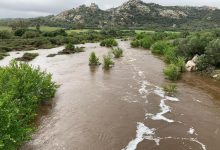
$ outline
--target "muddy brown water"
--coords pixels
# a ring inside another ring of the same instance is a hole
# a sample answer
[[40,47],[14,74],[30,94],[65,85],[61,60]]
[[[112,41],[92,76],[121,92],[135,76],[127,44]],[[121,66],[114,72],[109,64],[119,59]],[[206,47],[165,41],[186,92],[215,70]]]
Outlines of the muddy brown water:
[[[169,82],[164,79],[162,71],[165,65],[161,60],[151,54],[147,51],[130,48],[129,43],[120,41],[119,45],[124,51],[124,57],[119,59],[115,60],[115,66],[109,71],[103,71],[101,66],[97,68],[90,68],[88,65],[88,59],[90,52],[95,51],[99,56],[102,61],[102,55],[109,53],[109,49],[100,47],[97,43],[93,44],[85,44],[86,52],[72,55],[61,55],[47,59],[46,55],[62,50],[63,47],[47,50],[38,50],[40,56],[35,59],[31,64],[42,68],[53,74],[53,78],[57,83],[61,85],[54,98],[52,106],[48,112],[48,107],[44,108],[47,115],[40,116],[38,131],[33,135],[33,139],[24,145],[21,149],[26,150],[128,150],[213,150],[220,150],[220,83],[210,79],[190,73],[186,73],[181,81],[177,83],[178,89],[178,93],[173,97],[166,96],[160,87]],[[23,52],[18,53],[12,52],[10,56],[0,61],[0,65],[6,65],[13,58],[21,56]]]

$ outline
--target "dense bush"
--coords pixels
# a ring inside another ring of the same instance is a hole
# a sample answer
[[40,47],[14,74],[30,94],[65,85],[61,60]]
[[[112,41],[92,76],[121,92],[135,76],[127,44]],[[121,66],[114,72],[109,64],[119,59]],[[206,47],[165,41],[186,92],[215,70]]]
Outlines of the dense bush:
[[0,149],[9,150],[14,150],[18,148],[23,142],[30,139],[30,136],[34,129],[31,123],[36,116],[37,110],[38,105],[42,102],[50,100],[54,95],[58,86],[53,82],[51,75],[41,71],[39,68],[34,68],[26,64],[13,62],[7,67],[0,68],[0,129]]
[[208,69],[206,68],[210,67],[210,63],[206,55],[204,54],[200,56],[199,56],[196,61],[196,67],[198,71],[202,71]]
[[211,41],[206,48],[206,52],[205,52],[210,63],[211,64],[215,66],[220,66],[220,39],[216,39],[212,41]]
[[25,29],[21,28],[23,29],[18,29],[14,31],[14,35],[16,36],[20,36],[20,37],[24,35],[24,33],[28,30],[26,29]]
[[114,63],[110,54],[106,55],[104,55],[103,58],[103,69],[108,70],[114,65]]
[[165,52],[169,47],[168,43],[164,41],[159,41],[155,43],[154,43],[151,48],[151,52],[155,54],[162,55],[165,53]]
[[185,72],[186,71],[186,67],[184,66],[186,66],[185,62],[185,58],[179,56],[179,57],[176,58],[175,63],[176,66],[179,67],[180,72]]
[[93,52],[90,54],[89,61],[89,65],[92,66],[97,66],[101,64],[99,61],[99,59],[96,55],[95,52]]
[[171,64],[169,63],[174,63],[176,60],[177,55],[176,57],[175,47],[170,47],[168,48],[167,48],[164,54],[164,56],[165,62]]
[[131,43],[131,47],[136,48],[140,46],[140,41],[138,40],[133,40]]
[[181,75],[180,68],[174,64],[170,64],[169,66],[164,69],[164,75],[165,75],[167,79],[172,80],[176,80],[180,79]]
[[117,46],[118,44],[116,40],[114,39],[106,39],[102,41],[101,40],[100,46],[104,46],[108,47]]
[[140,46],[146,49],[149,49],[154,42],[154,40],[150,37],[145,37],[138,42],[140,42]]
[[123,56],[123,50],[121,48],[117,47],[116,48],[112,48],[112,52],[115,58],[119,58]]
[[0,39],[9,39],[13,36],[12,35],[9,31],[4,30],[6,31],[2,30],[4,31],[0,31]]
[[24,38],[35,38],[40,36],[39,32],[33,31],[27,31],[21,36]]

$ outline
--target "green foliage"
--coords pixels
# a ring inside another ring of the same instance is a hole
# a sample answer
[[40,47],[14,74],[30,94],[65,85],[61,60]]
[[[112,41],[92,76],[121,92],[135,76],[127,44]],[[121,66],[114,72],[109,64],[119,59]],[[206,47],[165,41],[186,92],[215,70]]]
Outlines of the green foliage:
[[174,64],[170,64],[169,66],[164,69],[164,75],[165,75],[167,79],[172,80],[176,80],[180,79],[181,75],[180,68]]
[[112,52],[115,58],[119,58],[123,56],[123,50],[121,48],[117,47],[116,48],[112,48]]
[[179,56],[179,57],[176,58],[176,62],[175,63],[177,67],[178,65],[180,72],[185,72],[186,71],[186,67],[184,66],[186,66],[185,62],[185,58]]
[[24,38],[35,38],[40,36],[39,32],[33,31],[27,31],[21,36]]
[[108,70],[114,65],[114,63],[110,54],[106,55],[104,55],[103,58],[103,69]]
[[93,52],[90,54],[89,61],[89,65],[92,66],[97,66],[101,64],[99,61],[99,59],[96,55],[95,52]]
[[154,42],[154,40],[150,37],[147,36],[145,37],[144,38],[140,40],[140,46],[146,49],[149,49]]
[[68,43],[65,47],[65,49],[57,53],[60,55],[68,54],[72,54],[82,52],[84,52],[84,47],[75,47],[72,43]]
[[220,40],[219,38],[214,40],[213,40],[210,42],[206,48],[205,54],[206,54],[208,59],[210,63],[211,64],[215,66],[220,66]]
[[131,43],[131,47],[136,48],[140,46],[140,44],[139,40],[133,40]]
[[23,37],[24,33],[28,30],[26,29],[18,29],[14,31],[14,35],[17,36],[21,37],[22,35]]
[[170,47],[166,49],[164,55],[165,62],[169,64],[171,63],[175,63],[176,59],[176,56],[175,47]]
[[208,69],[206,68],[210,67],[210,63],[207,56],[204,54],[200,56],[199,56],[196,61],[196,66],[198,71],[202,71]]
[[171,96],[172,95],[177,91],[177,88],[175,84],[168,84],[163,86],[163,90],[169,95]]
[[118,44],[116,40],[114,39],[113,39],[109,38],[111,39],[106,39],[102,41],[101,40],[100,46],[104,46],[109,47],[117,46]]
[[162,55],[165,53],[165,52],[169,47],[168,43],[164,41],[159,41],[155,43],[154,43],[151,48],[151,52],[155,54]]
[[47,101],[51,99],[54,95],[58,86],[52,81],[52,77],[51,75],[41,71],[39,68],[34,68],[26,64],[22,63],[12,62],[9,66],[0,68],[0,129],[0,149],[9,150],[14,150],[18,148],[22,143],[30,139],[30,135],[35,130],[31,124],[31,122],[36,118],[37,108],[41,102]]
[[5,30],[1,31],[0,32],[0,39],[9,39],[13,36],[12,35],[9,31]]
[[75,46],[71,43],[67,43],[69,44],[66,44],[65,49],[70,50],[75,50]]
[[27,61],[25,62],[30,61],[34,59],[40,54],[37,53],[24,53],[24,55],[22,57],[18,58],[15,59],[18,61]]

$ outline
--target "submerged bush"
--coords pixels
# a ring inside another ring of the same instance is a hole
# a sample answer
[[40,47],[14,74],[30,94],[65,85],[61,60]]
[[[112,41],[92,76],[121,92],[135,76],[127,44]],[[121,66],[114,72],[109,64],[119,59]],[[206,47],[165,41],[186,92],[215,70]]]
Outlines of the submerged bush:
[[173,95],[177,90],[177,88],[175,84],[170,84],[163,86],[163,90],[169,95]]
[[36,58],[39,54],[37,53],[24,53],[24,55],[22,57],[18,58],[15,59],[18,61],[30,61]]
[[123,56],[123,50],[121,48],[117,47],[118,48],[112,48],[112,52],[115,58],[119,58]]
[[108,70],[114,65],[114,63],[110,54],[106,55],[104,55],[103,58],[103,69]]
[[100,46],[104,46],[109,47],[117,46],[118,44],[116,40],[114,39],[106,39],[102,41],[101,40]]
[[30,136],[34,129],[31,123],[35,118],[37,114],[37,109],[40,103],[46,101],[50,100],[55,94],[56,90],[58,86],[53,82],[51,74],[47,74],[46,72],[42,72],[39,68],[34,68],[25,63],[11,62],[9,66],[0,68],[0,129],[0,149],[9,150],[14,150],[18,148],[22,143],[30,139]]
[[93,52],[90,54],[89,61],[89,65],[92,66],[97,66],[101,64],[99,61],[99,59],[96,55],[95,52]]
[[67,54],[72,54],[77,53],[84,52],[84,47],[75,47],[72,43],[68,43],[65,47],[65,49],[57,53],[60,55]]
[[177,66],[173,64],[170,64],[169,66],[164,69],[164,75],[165,75],[167,79],[172,80],[176,80],[180,79],[181,75],[180,68]]

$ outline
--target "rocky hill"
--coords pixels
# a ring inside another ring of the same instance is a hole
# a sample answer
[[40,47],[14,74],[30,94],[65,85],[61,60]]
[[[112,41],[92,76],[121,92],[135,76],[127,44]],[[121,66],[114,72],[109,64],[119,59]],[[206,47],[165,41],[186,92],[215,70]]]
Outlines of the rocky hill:
[[163,6],[153,3],[146,3],[140,0],[129,0],[120,6],[106,10],[101,10],[96,4],[92,3],[90,6],[82,5],[76,8],[62,12],[56,16],[52,16],[40,18],[31,19],[31,22],[35,24],[39,22],[44,25],[68,27],[85,27],[102,28],[106,26],[123,27],[132,27],[138,28],[142,27],[149,28],[164,28],[191,28],[201,29],[208,28],[216,28],[220,27],[220,9],[206,6],[202,7],[174,6]]

